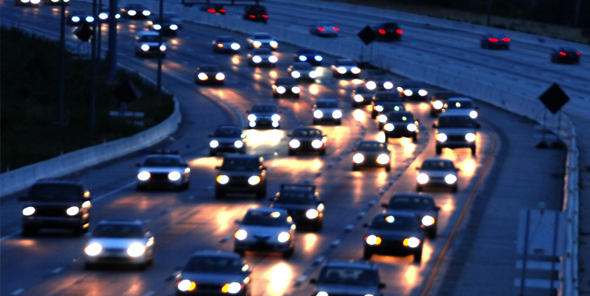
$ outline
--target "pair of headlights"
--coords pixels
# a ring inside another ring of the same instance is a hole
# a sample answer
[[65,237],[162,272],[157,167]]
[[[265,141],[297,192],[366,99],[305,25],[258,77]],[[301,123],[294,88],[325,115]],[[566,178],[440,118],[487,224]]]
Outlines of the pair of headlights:
[[[288,242],[291,238],[291,236],[289,232],[282,231],[277,237],[277,241],[280,243],[283,243]],[[248,236],[248,232],[247,231],[243,229],[238,229],[240,230],[236,231],[235,236],[236,239],[241,241],[245,240]]]
[[[467,142],[474,142],[476,139],[476,135],[473,133],[466,133],[464,137]],[[438,133],[436,136],[437,141],[442,142],[444,142],[448,140],[448,136],[446,134],[442,133]]]
[[[205,73],[202,72],[197,75],[198,79],[202,81],[210,79],[209,78],[209,76]],[[222,81],[225,79],[225,75],[223,73],[219,72],[213,77],[218,81]]]
[[[140,171],[137,176],[138,180],[142,181],[146,181],[150,179],[151,178],[151,174],[149,172],[145,171]],[[174,171],[169,173],[168,174],[168,180],[172,181],[176,181],[180,179],[182,175],[180,174],[182,173]]]
[[[410,132],[414,132],[417,130],[417,126],[415,124],[411,123],[406,125],[406,129]],[[395,129],[395,125],[391,123],[388,123],[384,125],[384,130],[387,131],[392,131]]]
[[[301,77],[301,73],[298,71],[292,71],[291,74],[292,77],[297,79]],[[314,79],[318,77],[318,75],[316,71],[310,71],[309,73],[309,77]]]
[[[346,69],[348,68],[344,67],[341,66],[337,68],[338,73],[341,74],[346,74],[348,70]],[[357,67],[352,67],[350,70],[351,73],[355,74],[355,75],[360,73],[362,71]]]
[[[186,279],[179,281],[177,285],[177,289],[182,292],[189,292],[194,291],[197,287],[197,283],[193,281]],[[231,282],[233,283],[227,283],[221,288],[221,292],[223,293],[236,294],[240,292],[243,287],[240,283],[236,282]]]
[[[417,176],[417,182],[422,185],[426,184],[430,181],[430,177],[427,174],[423,173],[419,173]],[[444,178],[445,183],[449,185],[452,185],[456,183],[457,181],[457,176],[453,174],[447,174]]]
[[[323,142],[322,141],[318,139],[314,139],[311,143],[311,145],[314,149],[318,149],[322,147],[323,146]],[[289,142],[289,146],[294,149],[296,149],[300,147],[301,146],[301,142],[299,140],[295,139],[294,139]]]
[[[253,186],[259,184],[261,181],[261,177],[256,175],[255,175],[248,178],[248,183]],[[230,177],[226,175],[219,175],[217,178],[217,182],[222,185],[228,184],[230,180]]]
[[[283,86],[278,86],[276,89],[277,93],[282,94],[284,94],[286,92],[286,88]],[[291,92],[293,92],[295,94],[299,94],[301,90],[300,89],[299,87],[295,86],[293,87],[291,87]]]
[[[280,115],[276,114],[273,114],[271,117],[271,121],[276,122],[280,121]],[[248,121],[252,122],[257,120],[257,116],[253,114],[251,114],[247,116]]]
[[[338,110],[336,110],[332,112],[332,118],[337,119],[339,119],[343,116],[342,111]],[[317,119],[323,118],[324,114],[324,112],[320,110],[316,110],[313,112],[313,116]]]
[[[268,57],[268,61],[272,63],[276,63],[278,60],[278,58],[276,56],[272,55]],[[252,59],[253,62],[256,63],[261,63],[262,61],[262,57],[258,56],[254,56]]]
[[[239,140],[236,140],[234,143],[234,147],[239,149],[243,147],[244,145],[243,141]],[[215,149],[219,147],[219,141],[215,140],[212,140],[210,143],[210,148],[211,148]]]
[[[135,242],[137,243],[133,243],[127,248],[126,252],[128,256],[135,258],[142,256],[145,252],[146,250],[146,246],[145,246],[141,243]],[[86,254],[87,255],[92,257],[97,256],[102,253],[103,249],[103,247],[98,243],[92,243],[87,246],[84,250]]]
[[[260,48],[262,45],[263,44],[259,41],[253,41],[252,45],[253,45],[254,48]],[[270,41],[269,44],[272,47],[270,48],[277,49],[278,47],[278,42],[274,41]]]
[[[178,25],[174,24],[171,24],[169,27],[169,29],[174,31],[177,30],[178,30]],[[154,24],[153,26],[154,30],[161,30],[162,28],[163,27],[159,24]]]
[[[389,155],[385,154],[380,154],[377,158],[376,160],[378,164],[382,164],[383,165],[389,163],[390,159]],[[365,156],[361,153],[356,153],[353,157],[353,162],[359,164],[363,163],[365,160]]]
[[[412,248],[416,248],[420,245],[421,241],[419,238],[413,237],[408,237],[410,238],[405,238],[402,243],[404,246]],[[365,237],[365,241],[367,245],[373,246],[377,246],[381,244],[382,242],[382,238],[378,236],[374,235],[369,235]]]
[[[149,51],[150,47],[148,44],[144,44],[140,46],[141,50],[145,52]],[[163,52],[166,50],[166,46],[163,44],[159,46],[160,51]]]

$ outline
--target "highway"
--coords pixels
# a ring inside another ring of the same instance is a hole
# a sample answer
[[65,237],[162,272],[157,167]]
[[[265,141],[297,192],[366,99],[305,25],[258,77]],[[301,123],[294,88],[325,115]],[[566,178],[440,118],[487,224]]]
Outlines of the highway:
[[[245,46],[245,34],[187,23],[176,38],[170,38],[167,56],[163,63],[165,87],[179,99],[184,121],[171,140],[159,146],[178,150],[191,163],[191,188],[183,192],[135,192],[135,166],[145,155],[140,152],[73,175],[88,184],[93,197],[93,223],[108,218],[128,218],[146,220],[156,238],[155,264],[146,271],[115,268],[84,271],[82,253],[87,237],[73,237],[67,232],[42,232],[37,238],[20,237],[20,207],[15,197],[2,200],[1,279],[2,295],[171,295],[175,292],[173,275],[194,251],[204,249],[233,251],[234,220],[241,218],[248,208],[269,206],[268,200],[258,201],[250,196],[235,195],[225,200],[214,200],[215,166],[220,164],[222,157],[208,157],[208,136],[218,124],[235,123],[243,125],[247,110],[255,103],[275,103],[282,111],[282,128],[278,130],[247,130],[248,153],[264,156],[269,178],[268,197],[277,192],[280,184],[308,182],[317,185],[326,205],[324,228],[318,233],[303,231],[297,232],[295,255],[288,260],[274,254],[246,253],[246,259],[253,268],[254,295],[310,295],[314,289],[306,281],[317,274],[317,264],[328,258],[361,259],[363,225],[382,209],[378,206],[394,192],[415,191],[415,168],[423,159],[435,156],[432,123],[427,103],[408,103],[407,107],[419,118],[421,125],[420,141],[414,145],[409,139],[389,140],[394,164],[390,173],[375,168],[351,172],[352,147],[362,139],[384,139],[367,109],[354,110],[350,106],[350,93],[357,80],[332,78],[328,67],[336,57],[327,55],[320,76],[315,82],[302,85],[303,91],[300,99],[272,99],[270,86],[275,78],[286,75],[286,69],[292,63],[296,45],[279,44],[277,69],[248,67],[245,48],[237,55],[214,54],[209,46],[215,36],[231,33]],[[426,282],[438,272],[435,265],[478,185],[484,183],[500,145],[499,134],[520,132],[509,129],[518,117],[481,103],[482,127],[478,133],[476,157],[468,149],[444,150],[442,157],[452,159],[460,169],[458,194],[441,190],[432,193],[441,209],[438,238],[426,241],[422,265],[413,264],[410,257],[374,256],[372,260],[378,263],[386,288],[382,291],[386,295],[421,295]],[[296,127],[311,125],[311,106],[320,97],[337,97],[345,113],[342,126],[319,126],[329,137],[326,156],[307,155],[287,156],[287,134]],[[52,7],[24,8],[3,2],[0,14],[3,23],[17,23],[20,27],[54,38],[58,37],[58,10]],[[137,59],[134,55],[134,35],[145,26],[143,21],[122,20],[119,27],[118,58],[120,63],[155,80],[156,59]],[[199,87],[193,84],[194,68],[213,61],[226,70],[226,87]],[[568,90],[581,97],[576,104],[583,101],[584,66],[574,71],[561,71]],[[432,38],[419,29],[409,27],[406,34],[423,37],[409,37],[405,50],[425,49],[420,43],[440,39],[438,46],[455,47],[440,37]],[[294,18],[282,17],[276,6],[272,11],[278,21],[270,20],[269,25],[293,24]],[[354,39],[357,26],[343,27],[344,38]],[[498,72],[515,62],[509,58],[493,65]],[[308,23],[320,17],[306,12],[306,18],[297,18],[297,23]],[[522,51],[534,51],[541,58],[537,49],[523,45]],[[474,40],[472,36],[463,36],[459,44]],[[472,50],[458,54],[464,57],[475,54]],[[78,42],[69,34],[68,45]],[[488,58],[505,53],[490,52]],[[73,5],[90,9],[86,4],[77,3]],[[396,84],[404,78],[393,75]],[[466,58],[455,63],[469,63]],[[521,59],[522,67],[530,65]],[[561,206],[557,200],[551,207]],[[105,31],[103,41],[108,39]]]

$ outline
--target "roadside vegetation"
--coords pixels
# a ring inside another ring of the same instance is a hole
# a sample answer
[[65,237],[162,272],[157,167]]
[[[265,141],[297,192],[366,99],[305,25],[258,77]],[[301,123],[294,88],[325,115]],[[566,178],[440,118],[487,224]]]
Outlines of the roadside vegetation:
[[[151,127],[163,121],[172,113],[174,106],[172,95],[166,93],[158,100],[156,88],[135,73],[118,69],[115,83],[107,82],[107,70],[106,63],[99,63],[96,79],[96,93],[95,132],[90,134],[91,62],[87,57],[67,52],[65,66],[64,126],[57,125],[58,115],[59,63],[60,51],[58,42],[33,35],[16,28],[1,27],[0,32],[0,101],[0,140],[0,161],[1,173],[58,156],[62,154],[90,146],[132,135]],[[126,120],[108,116],[110,111],[119,111],[119,101],[114,94],[114,90],[126,80],[130,80],[141,92],[141,97],[133,103],[129,104],[127,110],[145,112],[143,126],[136,125]]]

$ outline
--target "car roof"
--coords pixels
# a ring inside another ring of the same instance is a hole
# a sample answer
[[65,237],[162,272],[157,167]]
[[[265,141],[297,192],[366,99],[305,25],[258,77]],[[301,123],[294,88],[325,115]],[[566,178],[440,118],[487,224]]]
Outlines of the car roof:
[[423,160],[423,164],[425,162],[448,162],[453,163],[453,161],[448,159],[441,158],[435,157],[431,157],[433,158],[428,158]]
[[155,31],[141,31],[137,33],[137,36],[149,36],[147,35],[155,36],[159,36],[159,32]]
[[191,257],[208,257],[225,258],[242,260],[242,259],[237,253],[225,251],[217,250],[199,250],[192,254]]
[[355,60],[346,58],[339,58],[341,59],[336,59],[336,63],[351,62],[355,62]]
[[359,146],[363,144],[367,144],[369,143],[374,144],[378,143],[379,144],[385,144],[387,147],[387,143],[386,142],[382,142],[374,140],[363,140],[365,141],[361,141],[357,146]]
[[378,219],[382,219],[382,217],[392,216],[397,217],[417,218],[416,214],[414,214],[414,213],[402,210],[388,210],[388,211],[380,213],[374,216],[373,220]]
[[318,131],[323,132],[319,129],[310,127],[298,127],[300,128],[295,128],[294,131],[303,130],[308,131],[312,130],[314,131]]
[[353,268],[371,270],[377,270],[378,268],[376,264],[376,263],[365,261],[355,261],[335,260],[331,260],[324,264],[324,267],[334,267]]
[[71,185],[84,186],[83,182],[79,180],[70,179],[48,178],[43,178],[45,179],[40,179],[36,181],[33,185],[46,184],[56,184]]
[[243,154],[233,153],[229,153],[224,156],[224,159],[259,159],[263,158],[263,157],[259,155]]
[[331,98],[320,98],[322,99],[318,99],[316,102],[316,103],[321,102],[334,102],[334,101],[338,102],[338,100]]
[[315,185],[311,184],[281,184],[280,186],[280,190],[283,191],[302,191],[304,192],[315,191],[316,187]]

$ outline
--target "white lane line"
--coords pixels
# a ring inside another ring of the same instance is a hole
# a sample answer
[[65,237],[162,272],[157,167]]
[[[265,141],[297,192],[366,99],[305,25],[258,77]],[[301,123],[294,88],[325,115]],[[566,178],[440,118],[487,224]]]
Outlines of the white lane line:
[[12,233],[0,238],[0,242],[4,240],[5,239],[11,238],[20,234],[21,234],[22,231],[20,230],[18,231],[17,231],[13,233]]
[[64,267],[59,267],[51,271],[52,274],[53,272],[54,274],[58,273],[62,271]]
[[22,289],[18,289],[11,293],[10,295],[18,295],[24,291],[24,289],[20,288]]
[[155,292],[154,291],[150,291],[146,293],[145,292],[144,296],[151,296],[155,294]]
[[95,202],[113,194],[117,193],[126,188],[135,185],[136,183],[137,182],[133,181],[121,187],[111,191],[107,193],[97,197],[91,199]]

